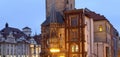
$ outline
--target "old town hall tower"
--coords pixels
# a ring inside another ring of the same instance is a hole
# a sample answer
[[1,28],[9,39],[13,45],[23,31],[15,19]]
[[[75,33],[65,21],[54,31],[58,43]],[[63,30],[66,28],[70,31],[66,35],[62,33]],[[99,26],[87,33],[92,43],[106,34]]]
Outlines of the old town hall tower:
[[[87,31],[87,27],[89,30],[93,30],[91,29],[93,28],[89,27],[93,25],[92,19],[89,19],[88,15],[83,15],[84,11],[83,9],[79,10],[76,10],[75,7],[75,0],[46,0],[46,20],[42,23],[41,28],[42,37],[41,44],[41,57],[84,57],[88,56],[90,57],[93,55],[89,55],[92,53],[93,41],[89,39],[93,39],[93,32]],[[87,26],[85,26],[85,23],[90,24]],[[84,36],[92,36],[90,37],[86,37]],[[90,33],[86,33],[86,31],[88,32]],[[86,44],[89,43],[91,44]],[[83,19],[84,18],[86,19]]]
[[[114,37],[109,34],[114,32],[112,32],[113,28],[112,26],[106,18],[102,15],[96,13],[86,8],[84,9],[75,9],[75,0],[46,0],[46,17],[45,21],[41,24],[41,51],[40,56],[43,57],[113,57],[117,54],[109,51],[116,51],[116,47],[113,47],[115,46],[110,44],[116,44],[115,40],[111,39],[113,38],[118,39]],[[110,33],[108,33],[105,31],[109,31]],[[109,30],[104,30],[107,29]]]
[[55,7],[56,11],[57,11],[63,14],[63,11],[68,10],[74,9],[75,7],[75,0],[46,0],[46,16],[49,16],[50,14],[50,13],[52,6],[53,2]]

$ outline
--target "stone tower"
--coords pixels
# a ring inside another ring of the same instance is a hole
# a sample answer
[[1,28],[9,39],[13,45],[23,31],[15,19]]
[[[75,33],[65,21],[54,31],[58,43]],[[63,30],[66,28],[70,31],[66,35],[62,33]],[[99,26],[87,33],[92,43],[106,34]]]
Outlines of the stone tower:
[[51,8],[53,1],[55,1],[55,7],[56,11],[61,13],[62,15],[63,13],[63,11],[66,10],[73,10],[75,7],[75,0],[46,0],[46,16],[47,18],[50,14]]

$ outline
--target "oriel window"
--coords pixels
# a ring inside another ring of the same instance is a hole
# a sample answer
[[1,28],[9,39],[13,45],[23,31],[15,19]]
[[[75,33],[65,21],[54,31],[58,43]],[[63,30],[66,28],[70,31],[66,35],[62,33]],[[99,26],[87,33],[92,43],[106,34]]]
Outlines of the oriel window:
[[77,26],[78,24],[78,20],[75,16],[74,18],[71,18],[71,26]]
[[71,29],[70,32],[70,38],[72,41],[76,41],[78,38],[78,30],[76,29]]
[[99,31],[102,32],[103,30],[103,26],[101,24],[99,27]]

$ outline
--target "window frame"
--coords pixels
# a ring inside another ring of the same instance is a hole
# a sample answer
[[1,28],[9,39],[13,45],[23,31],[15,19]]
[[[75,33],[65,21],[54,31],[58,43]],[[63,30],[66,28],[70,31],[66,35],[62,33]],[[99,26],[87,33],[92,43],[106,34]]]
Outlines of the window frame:
[[99,32],[102,32],[103,30],[103,26],[101,25],[99,25]]
[[74,53],[79,52],[79,45],[77,44],[71,44],[71,48],[70,46],[71,50],[71,52]]
[[77,16],[72,16],[70,19],[70,26],[74,27],[78,26],[78,20]]

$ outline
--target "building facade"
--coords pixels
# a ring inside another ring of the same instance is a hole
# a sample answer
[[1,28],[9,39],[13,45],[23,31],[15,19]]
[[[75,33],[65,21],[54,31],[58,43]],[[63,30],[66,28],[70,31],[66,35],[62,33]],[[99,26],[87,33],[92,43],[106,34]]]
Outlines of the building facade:
[[117,57],[120,57],[120,36],[118,39],[118,48],[117,53]]
[[[32,52],[31,51],[30,45],[34,43],[32,43],[33,41],[36,42],[35,40],[30,40],[32,39],[30,35],[31,33],[31,29],[28,27],[23,28],[23,31],[20,30],[16,28],[10,27],[9,27],[8,23],[6,23],[5,28],[3,28],[0,32],[0,57],[32,57],[30,56],[35,57],[36,56],[37,57],[41,57],[39,56],[41,55],[38,56],[38,54],[35,53],[34,55],[36,55],[34,56],[30,53]],[[40,50],[36,49],[35,50],[35,51],[39,51]],[[36,45],[37,45],[37,43],[33,44]],[[41,53],[39,52],[39,54]]]
[[75,0],[59,0],[61,1],[53,0],[46,0],[46,19],[41,25],[41,57],[117,57],[117,52],[118,48],[117,43],[118,42],[117,40],[119,36],[117,35],[118,33],[117,31],[108,20],[107,18],[106,18],[102,15],[96,13],[85,8],[86,9],[75,9]]
[[86,13],[85,15],[86,10],[82,9],[77,10],[65,11],[65,40],[66,38],[65,43],[66,41],[65,45],[66,43],[66,48],[68,55],[67,57],[93,57],[93,54],[91,53],[95,52],[93,50],[94,46],[93,44],[94,40],[93,36],[94,38],[93,33],[94,33],[93,30],[93,19],[91,19]]
[[104,17],[103,15],[97,14],[94,12],[90,12],[92,11],[88,12],[88,14],[90,14],[94,21],[94,54],[95,56],[106,57],[117,57],[117,51],[118,47],[117,43],[118,43],[117,39],[119,38],[119,33],[118,32],[109,21],[109,20]]

